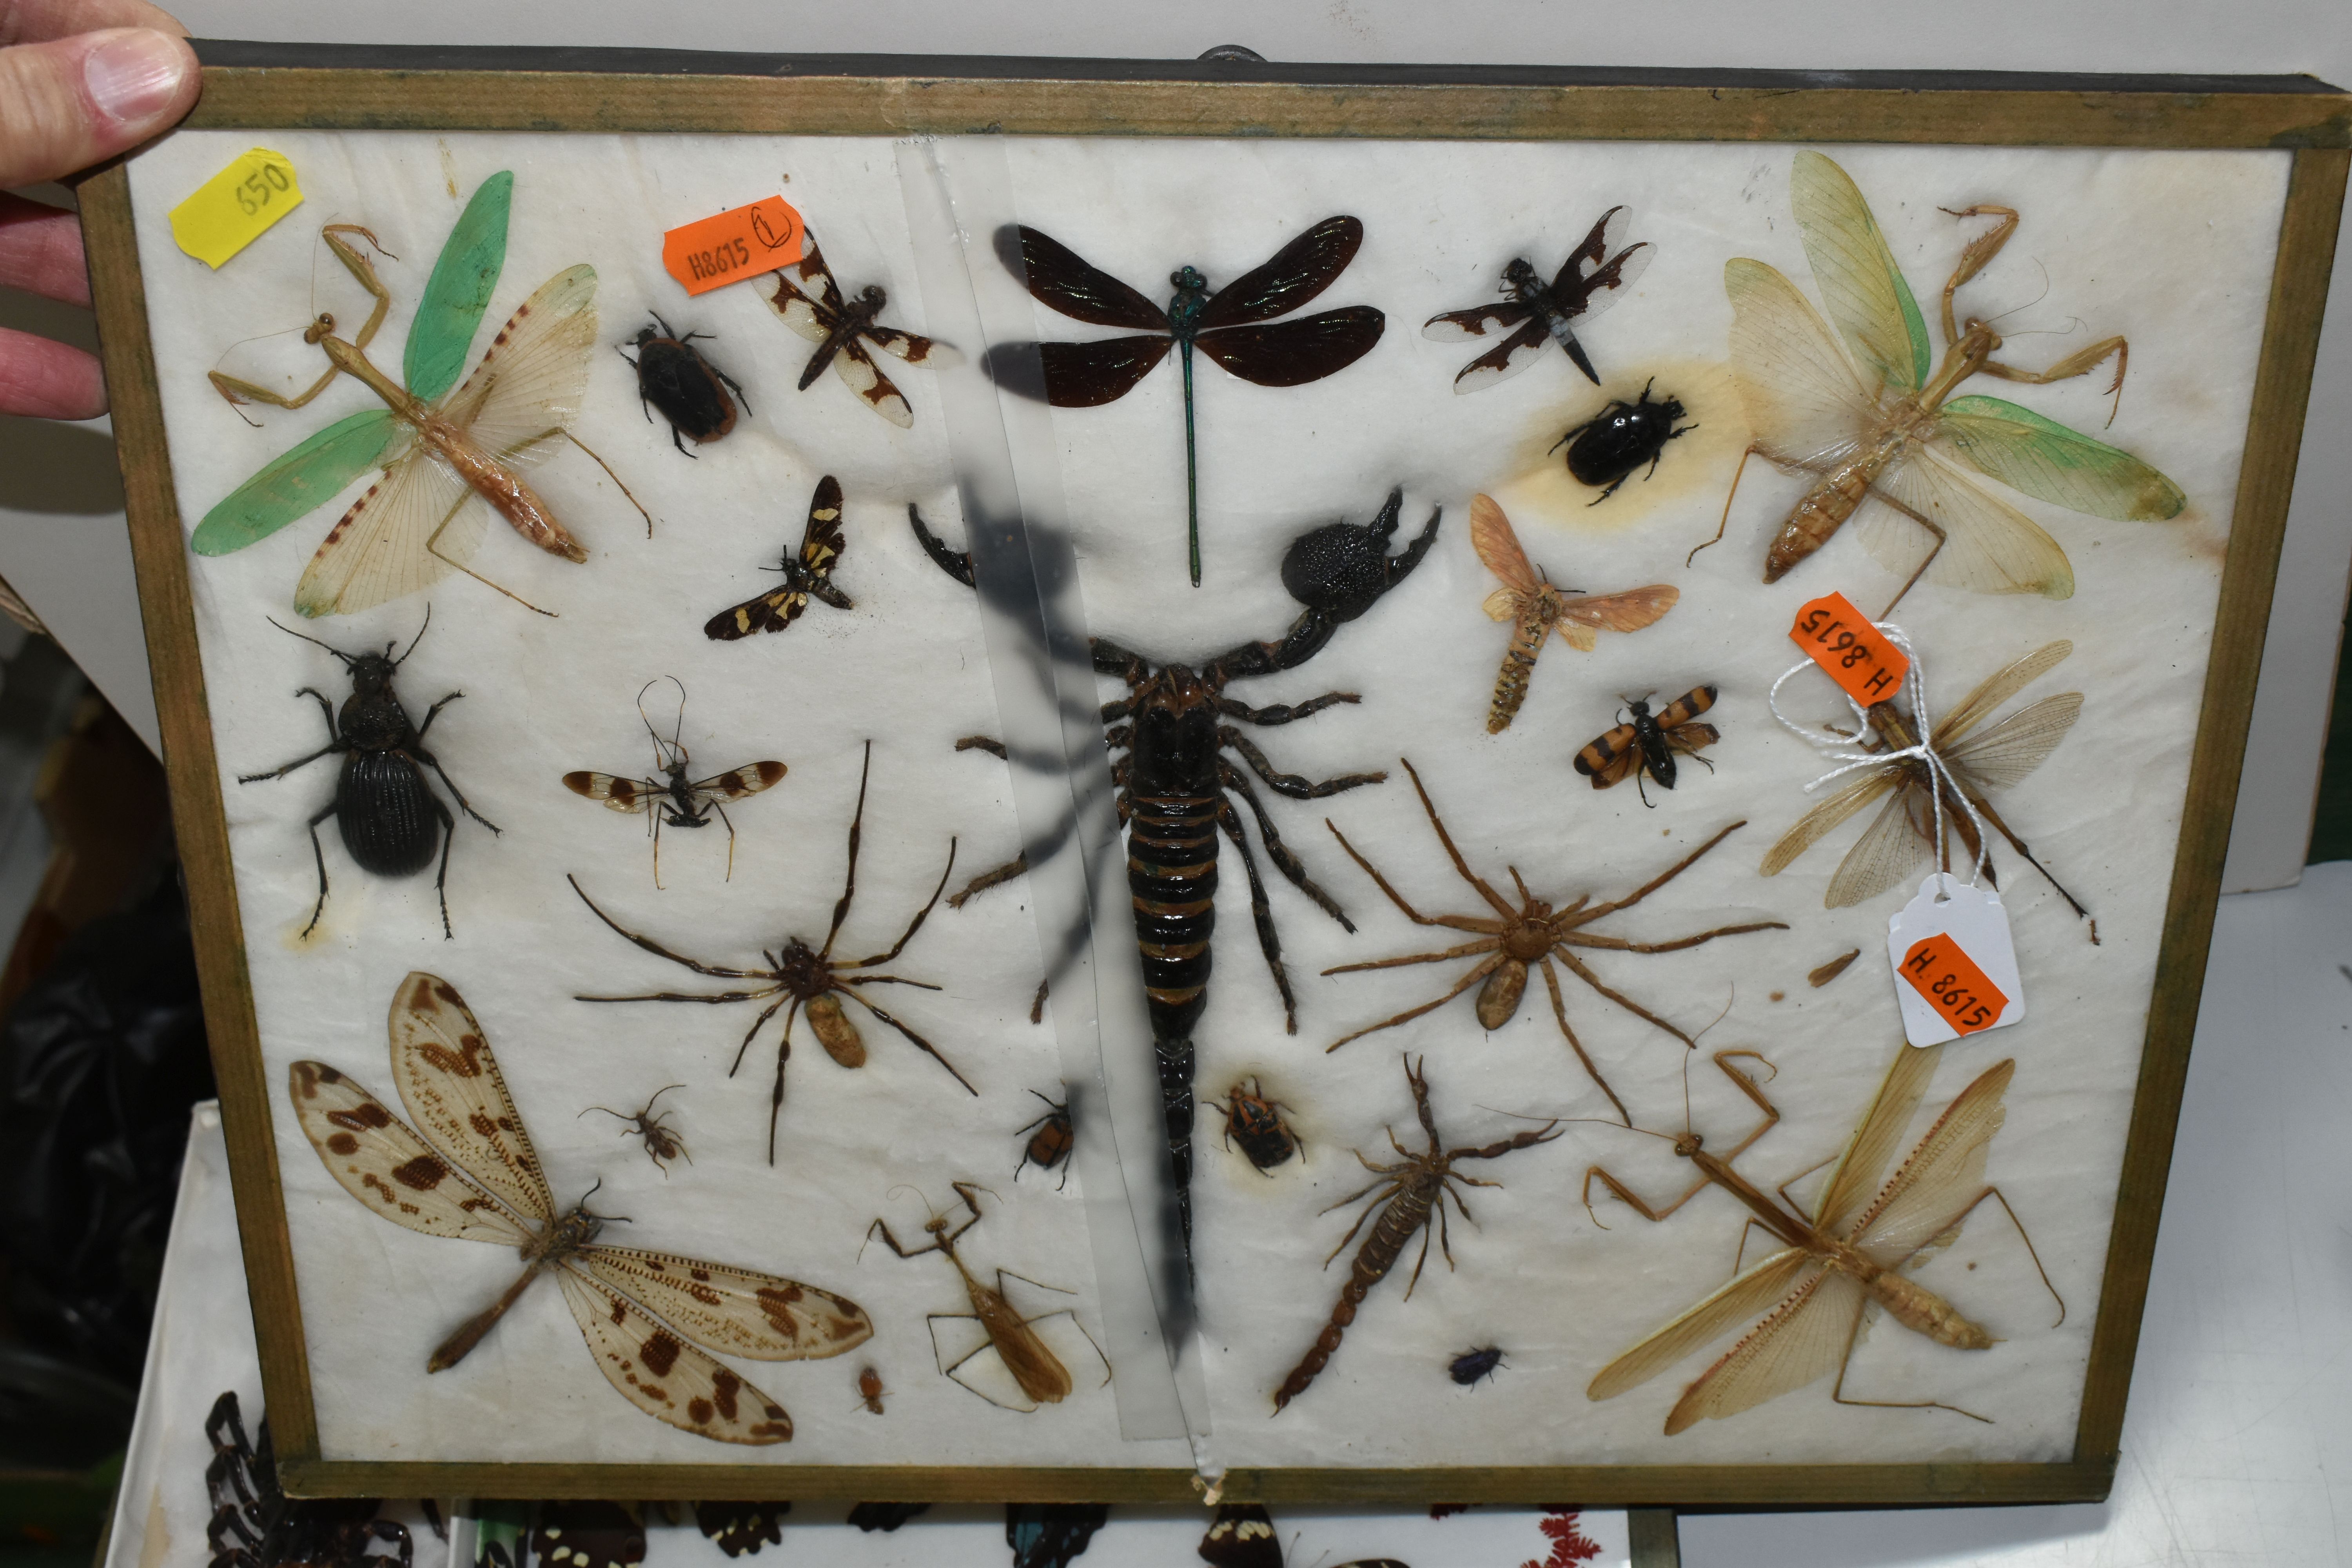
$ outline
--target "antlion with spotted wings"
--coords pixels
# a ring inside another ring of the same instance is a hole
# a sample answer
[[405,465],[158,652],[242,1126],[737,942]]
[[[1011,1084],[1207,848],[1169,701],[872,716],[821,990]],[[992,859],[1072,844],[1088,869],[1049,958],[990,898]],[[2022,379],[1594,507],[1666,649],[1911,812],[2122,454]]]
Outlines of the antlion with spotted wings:
[[322,1062],[296,1061],[289,1088],[299,1122],[332,1177],[355,1197],[388,1220],[424,1233],[516,1247],[526,1264],[522,1275],[490,1306],[460,1326],[429,1357],[427,1372],[447,1370],[471,1352],[541,1274],[553,1274],[602,1373],[630,1403],[664,1423],[719,1441],[761,1446],[790,1440],[793,1428],[786,1410],[700,1347],[755,1360],[783,1361],[834,1357],[867,1340],[874,1330],[864,1310],[846,1299],[793,1279],[661,1252],[604,1245],[596,1239],[608,1221],[581,1204],[559,1215],[547,1180],[480,1026],[453,985],[419,971],[404,979],[389,1011],[394,1078],[405,1108],[432,1138],[429,1143],[356,1082]]

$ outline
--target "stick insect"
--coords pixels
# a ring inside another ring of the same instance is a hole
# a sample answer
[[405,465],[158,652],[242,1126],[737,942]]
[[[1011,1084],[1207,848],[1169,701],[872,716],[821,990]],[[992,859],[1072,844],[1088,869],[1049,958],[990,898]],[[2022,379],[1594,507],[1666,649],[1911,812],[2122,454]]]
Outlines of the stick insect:
[[[956,1269],[973,1310],[969,1313],[933,1313],[927,1316],[940,1372],[992,1405],[1026,1413],[1067,1398],[1075,1386],[1068,1369],[1035,1331],[1034,1324],[1066,1315],[1099,1357],[1101,1352],[1071,1309],[1024,1318],[1008,1300],[1003,1282],[1010,1277],[1062,1295],[1071,1293],[999,1268],[994,1288],[981,1283],[956,1251],[955,1242],[981,1222],[974,1183],[957,1181],[950,1184],[971,1217],[951,1229],[951,1211],[933,1214],[923,1227],[934,1238],[929,1245],[909,1250],[898,1242],[884,1218],[877,1217],[868,1229],[869,1242],[877,1233],[901,1259],[940,1252]],[[1025,1404],[1003,1399],[957,1374],[960,1370],[992,1349]],[[946,1362],[938,1345],[936,1324],[941,1320],[974,1321],[985,1331],[986,1341],[952,1363]],[[1106,1359],[1104,1383],[1110,1381]]]
[[1725,1188],[1752,1213],[1741,1234],[1761,1227],[1785,1246],[1614,1359],[1588,1385],[1589,1399],[1606,1400],[1646,1382],[1746,1318],[1763,1318],[1687,1387],[1666,1416],[1664,1432],[1673,1436],[1701,1420],[1736,1415],[1836,1373],[1832,1398],[1842,1405],[1948,1410],[1988,1424],[1991,1418],[1937,1400],[1863,1400],[1845,1397],[1842,1388],[1870,1305],[1875,1302],[1905,1326],[1957,1350],[1986,1351],[1998,1342],[1990,1332],[1904,1272],[1922,1255],[1956,1238],[1968,1215],[1988,1197],[1999,1203],[2017,1229],[2063,1321],[2066,1309],[2006,1196],[1983,1180],[1988,1150],[2006,1114],[2001,1100],[2014,1072],[2014,1060],[1998,1062],[1963,1089],[1882,1186],[1881,1180],[1936,1070],[1943,1048],[1902,1047],[1812,1213],[1780,1186],[1779,1203],[1737,1172],[1732,1163],[1779,1121],[1779,1113],[1738,1058],[1771,1066],[1759,1052],[1740,1048],[1715,1053],[1717,1066],[1764,1112],[1764,1120],[1736,1146],[1717,1156],[1690,1130],[1671,1141],[1677,1154],[1697,1165],[1703,1178],[1672,1203],[1655,1209],[1600,1165],[1588,1168],[1583,1196],[1590,1214],[1594,1179],[1647,1219],[1662,1222],[1711,1184]]

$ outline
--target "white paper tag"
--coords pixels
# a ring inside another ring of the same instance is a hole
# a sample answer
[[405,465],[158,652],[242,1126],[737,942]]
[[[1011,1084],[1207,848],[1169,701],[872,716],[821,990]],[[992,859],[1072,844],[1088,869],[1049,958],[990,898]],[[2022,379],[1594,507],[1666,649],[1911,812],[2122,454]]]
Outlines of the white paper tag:
[[1889,920],[1888,950],[1907,1041],[1914,1047],[1932,1047],[1971,1034],[2021,1022],[2026,1012],[2006,912],[1997,891],[1964,884],[1940,871],[1924,880],[1917,896]]

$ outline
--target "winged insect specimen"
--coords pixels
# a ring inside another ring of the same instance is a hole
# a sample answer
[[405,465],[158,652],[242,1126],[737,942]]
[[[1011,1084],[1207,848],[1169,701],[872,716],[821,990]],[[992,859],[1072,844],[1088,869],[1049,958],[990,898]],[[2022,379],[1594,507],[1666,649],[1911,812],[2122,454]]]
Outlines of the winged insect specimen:
[[765,790],[784,778],[787,765],[773,759],[750,763],[698,781],[688,782],[692,761],[681,740],[685,688],[672,678],[679,691],[679,708],[672,738],[664,741],[643,709],[643,694],[658,681],[648,681],[638,695],[638,709],[655,749],[655,770],[661,777],[624,777],[589,770],[569,772],[561,778],[565,788],[618,812],[646,815],[653,848],[653,871],[656,887],[660,888],[658,847],[661,827],[697,829],[709,825],[714,814],[729,833],[728,877],[730,880],[736,835],[723,805]]
[[1430,1002],[1334,1040],[1328,1053],[1368,1034],[1404,1024],[1480,985],[1475,1009],[1483,1029],[1497,1030],[1516,1017],[1531,966],[1541,970],[1559,1029],[1589,1076],[1630,1126],[1631,1117],[1569,1025],[1555,962],[1605,997],[1692,1047],[1696,1038],[1607,984],[1576,954],[1575,949],[1654,953],[1685,950],[1724,936],[1789,927],[1776,920],[1727,925],[1659,942],[1642,942],[1590,931],[1591,923],[1639,903],[1682,874],[1745,822],[1728,825],[1662,874],[1623,898],[1595,904],[1583,893],[1559,908],[1531,894],[1514,866],[1508,868],[1520,900],[1516,906],[1469,869],[1409,760],[1402,761],[1444,849],[1459,875],[1473,887],[1494,912],[1491,916],[1454,915],[1423,916],[1326,819],[1342,847],[1412,922],[1475,933],[1475,940],[1443,951],[1337,966],[1324,971],[1326,975],[1466,959],[1477,961],[1450,990]]
[[1493,1375],[1496,1371],[1506,1364],[1504,1353],[1498,1347],[1488,1346],[1471,1350],[1453,1358],[1448,1364],[1449,1376],[1459,1385],[1467,1387]]
[[1941,794],[1944,822],[1973,861],[1982,848],[1973,817],[1991,826],[2085,919],[2086,909],[2050,875],[1986,798],[2032,774],[2060,743],[2079,715],[2084,695],[2071,691],[2046,697],[1979,731],[1994,710],[2069,656],[2073,644],[2062,638],[1994,672],[1923,735],[1916,717],[1893,700],[1864,711],[1870,731],[1857,741],[1861,752],[1909,752],[1924,742],[1938,759],[1934,766],[1916,755],[1894,755],[1883,764],[1866,768],[1804,816],[1767,852],[1761,874],[1776,875],[1822,837],[1874,801],[1886,800],[1876,817],[1846,854],[1825,893],[1824,907],[1842,908],[1864,902],[1897,885],[1935,853],[1937,795]]
[[972,1095],[979,1092],[929,1041],[874,1002],[865,992],[869,985],[899,984],[936,991],[940,986],[905,977],[872,972],[896,959],[920,929],[943,889],[954,861],[954,839],[939,885],[889,949],[857,960],[835,959],[832,953],[853,902],[871,748],[870,741],[865,749],[857,803],[849,829],[845,882],[822,948],[814,949],[795,935],[776,950],[761,953],[764,969],[716,966],[677,952],[617,923],[570,878],[575,892],[602,922],[639,947],[704,976],[753,982],[749,987],[715,993],[663,993],[581,996],[576,999],[595,1003],[680,1002],[719,1005],[772,999],[748,1028],[729,1076],[739,1070],[753,1037],[780,1009],[785,1011],[771,1104],[768,1158],[772,1165],[793,1023],[804,1012],[820,1045],[839,1066],[854,1069],[865,1064],[866,1048],[843,1002],[854,1002],[933,1058]]
[[1515,257],[1503,269],[1502,303],[1444,312],[1431,318],[1423,327],[1423,337],[1436,341],[1480,340],[1505,333],[1504,341],[1467,363],[1454,378],[1454,391],[1459,395],[1486,389],[1516,375],[1544,356],[1546,346],[1556,342],[1583,375],[1597,386],[1600,378],[1573,329],[1580,319],[1588,322],[1629,290],[1654,253],[1645,243],[1624,245],[1625,210],[1621,205],[1605,212],[1547,286],[1527,260]]
[[1254,1078],[1245,1085],[1237,1079],[1228,1091],[1225,1103],[1208,1102],[1225,1117],[1225,1141],[1228,1148],[1237,1138],[1245,1157],[1260,1173],[1268,1173],[1285,1163],[1300,1152],[1301,1142],[1278,1113],[1288,1107],[1265,1097],[1260,1082]]
[[925,1503],[869,1502],[856,1503],[848,1512],[846,1521],[865,1532],[893,1532],[909,1520],[929,1511],[932,1505]]
[[230,400],[299,409],[346,373],[378,395],[385,405],[340,419],[264,468],[205,515],[190,540],[196,554],[223,555],[253,544],[316,509],[372,467],[385,473],[332,527],[297,585],[294,607],[305,616],[353,613],[421,590],[452,571],[467,569],[494,510],[535,546],[576,563],[588,554],[524,479],[523,470],[552,455],[559,438],[586,450],[626,496],[626,486],[567,428],[579,409],[597,331],[594,268],[578,264],[551,278],[509,319],[471,375],[451,393],[502,268],[513,175],[500,171],[478,187],[444,246],[411,326],[401,383],[393,382],[364,353],[390,309],[391,294],[348,235],[360,236],[381,251],[372,232],[353,224],[327,225],[321,237],[376,303],[352,341],[335,336],[333,317],[322,313],[303,334],[325,353],[331,367],[310,388],[292,397],[214,372],[212,382]]
[[682,437],[690,437],[699,445],[711,443],[732,432],[738,418],[736,399],[745,397],[740,386],[692,345],[710,334],[691,331],[680,336],[655,312],[653,327],[641,328],[631,342],[638,352],[635,360],[621,354],[635,369],[643,408],[649,422],[656,408],[673,430],[673,445],[689,458],[697,455],[686,449]]
[[1716,1063],[1766,1116],[1742,1143],[1718,1157],[1690,1131],[1673,1141],[1676,1153],[1696,1164],[1703,1178],[1672,1204],[1654,1209],[1602,1168],[1590,1167],[1584,1187],[1589,1210],[1593,1179],[1652,1221],[1663,1221],[1711,1184],[1732,1194],[1783,1247],[1612,1361],[1588,1385],[1589,1399],[1606,1400],[1649,1380],[1748,1318],[1763,1319],[1686,1389],[1666,1417],[1664,1432],[1672,1436],[1703,1419],[1731,1416],[1837,1372],[1832,1397],[1840,1404],[1949,1410],[1983,1422],[1988,1418],[1937,1401],[1853,1400],[1843,1395],[1843,1378],[1868,1306],[1874,1301],[1902,1325],[1955,1349],[1982,1351],[1998,1342],[1990,1333],[1904,1271],[1923,1253],[1951,1240],[1978,1205],[1991,1197],[2008,1213],[2063,1319],[2064,1308],[2008,1201],[1984,1179],[1989,1145],[2006,1116],[2002,1099],[2015,1070],[2013,1060],[1999,1061],[1962,1089],[1889,1178],[1885,1174],[1937,1068],[1942,1047],[1897,1047],[1895,1059],[1813,1212],[1808,1213],[1781,1189],[1779,1203],[1734,1170],[1733,1163],[1780,1116],[1750,1075],[1732,1064],[1742,1057],[1770,1067],[1753,1050],[1718,1051]]
[[[1934,371],[1925,322],[1865,200],[1843,169],[1819,153],[1798,152],[1791,171],[1791,200],[1808,260],[1846,348],[1783,275],[1759,260],[1736,257],[1726,265],[1725,282],[1735,313],[1730,342],[1733,372],[1755,440],[1740,461],[1757,454],[1811,485],[1781,524],[1767,553],[1763,581],[1773,583],[1857,517],[1864,546],[1888,570],[1909,573],[1882,619],[1920,577],[1973,592],[2070,597],[2074,584],[2067,555],[2044,530],[1962,471],[1972,470],[2053,506],[2116,521],[2160,521],[2178,516],[2186,503],[2179,487],[2142,460],[2002,398],[1951,395],[1975,375],[2040,385],[2085,374],[2112,356],[2118,403],[2128,354],[2123,337],[2105,338],[2037,373],[1993,360],[2004,341],[1986,319],[1955,322],[1954,294],[2000,253],[2021,220],[2013,208],[1978,204],[1953,215],[2000,220],[1967,246],[1942,293],[1940,323],[1947,352]],[[1925,559],[1916,556],[1922,532],[1931,543]]]
[[1649,464],[1645,479],[1654,473],[1668,442],[1698,428],[1695,426],[1676,427],[1674,422],[1686,416],[1682,403],[1671,397],[1654,403],[1649,396],[1654,382],[1646,384],[1637,402],[1612,401],[1596,416],[1567,431],[1552,449],[1566,446],[1565,466],[1580,483],[1602,490],[1588,506],[1596,506],[1614,493],[1637,468]]
[[[1067,1398],[1075,1386],[1069,1371],[1035,1331],[1034,1324],[1067,1315],[1083,1334],[1071,1308],[1025,1318],[1007,1300],[1004,1281],[1018,1278],[1040,1289],[1066,1292],[999,1268],[992,1289],[974,1276],[956,1250],[956,1242],[982,1221],[973,1184],[958,1181],[950,1184],[971,1217],[956,1226],[948,1214],[933,1214],[923,1227],[933,1240],[910,1251],[901,1245],[880,1216],[868,1227],[868,1240],[877,1234],[896,1255],[906,1259],[937,1252],[948,1259],[964,1286],[971,1310],[970,1313],[932,1313],[927,1317],[940,1373],[991,1403],[1024,1413]],[[936,1324],[942,1320],[976,1321],[986,1334],[984,1342],[950,1363],[939,1347]],[[1009,1379],[1013,1398],[1003,1398],[959,1375],[962,1369],[992,1352]]]
[[781,1543],[783,1519],[792,1507],[790,1501],[761,1502],[704,1500],[692,1503],[696,1522],[702,1533],[730,1559],[753,1554],[766,1546]]
[[[1200,1558],[1216,1568],[1285,1568],[1284,1556],[1274,1523],[1263,1504],[1221,1504],[1197,1551]],[[1338,1568],[1406,1568],[1405,1564],[1392,1558],[1360,1559]]]
[[[1039,302],[1076,320],[1141,334],[1090,342],[1001,344],[989,352],[991,374],[1008,389],[1064,407],[1091,407],[1113,402],[1136,385],[1175,348],[1182,374],[1188,498],[1188,564],[1192,585],[1202,582],[1192,361],[1195,349],[1229,373],[1257,384],[1286,388],[1323,379],[1355,363],[1379,341],[1386,319],[1377,308],[1355,306],[1276,321],[1320,295],[1349,264],[1363,241],[1363,225],[1353,216],[1336,216],[1315,225],[1265,263],[1211,294],[1202,273],[1188,264],[1170,275],[1176,291],[1166,309],[1037,229],[1024,226],[1000,236],[1000,253]],[[1042,387],[1028,366],[1033,351],[1042,360]]]
[[[397,1521],[379,1518],[376,1498],[289,1500],[279,1484],[267,1417],[258,1424],[258,1445],[248,1439],[235,1391],[221,1394],[205,1419],[205,1432],[214,1453],[204,1475],[213,1512],[205,1532],[212,1568],[278,1568],[298,1563],[316,1568],[362,1568],[362,1564],[396,1561],[400,1568],[411,1568],[414,1549],[408,1531]],[[392,1546],[393,1553],[372,1553],[369,1547],[379,1542]]]
[[1679,591],[1670,585],[1654,584],[1604,595],[1588,595],[1554,586],[1531,565],[1506,515],[1491,499],[1480,493],[1471,502],[1471,538],[1479,558],[1503,584],[1481,605],[1491,619],[1517,623],[1500,668],[1486,728],[1492,734],[1507,729],[1525,700],[1537,660],[1553,630],[1571,647],[1589,653],[1597,646],[1597,631],[1634,632],[1657,621],[1678,603]]
[[878,1415],[885,1414],[884,1398],[887,1393],[880,1374],[877,1369],[869,1365],[860,1370],[857,1379],[857,1387],[861,1402],[869,1413]]
[[593,1111],[613,1116],[627,1124],[621,1136],[640,1136],[646,1154],[666,1177],[667,1162],[681,1157],[693,1163],[683,1139],[666,1124],[668,1113],[655,1114],[654,1106],[662,1095],[685,1085],[671,1084],[656,1092],[637,1113],[627,1114],[602,1106],[591,1106],[580,1113],[582,1118]]
[[394,1077],[404,1107],[433,1139],[429,1143],[352,1079],[317,1060],[292,1063],[289,1089],[298,1121],[331,1176],[366,1207],[393,1222],[424,1233],[515,1247],[524,1271],[494,1303],[458,1327],[429,1356],[427,1373],[456,1367],[542,1274],[554,1276],[599,1369],[629,1403],[659,1421],[715,1440],[761,1446],[791,1439],[792,1423],[784,1409],[708,1352],[765,1361],[819,1359],[846,1352],[873,1333],[866,1311],[849,1300],[790,1279],[663,1252],[610,1246],[597,1240],[608,1221],[580,1204],[559,1215],[534,1149],[480,1026],[453,985],[415,971],[399,984],[388,1021]]
[[846,547],[842,521],[843,496],[836,479],[825,475],[814,492],[797,557],[787,552],[777,568],[784,579],[778,587],[712,616],[704,626],[705,636],[714,640],[736,640],[756,633],[783,631],[802,615],[812,596],[843,611],[854,608],[853,601],[831,582],[831,574]]
[[1673,790],[1677,774],[1676,753],[1689,755],[1713,772],[1713,764],[1696,753],[1721,738],[1714,725],[1695,722],[1697,716],[1709,710],[1717,700],[1717,687],[1707,685],[1690,689],[1653,717],[1646,699],[1622,699],[1629,712],[1628,720],[1594,739],[1578,752],[1573,764],[1577,772],[1591,778],[1594,789],[1608,788],[1633,775],[1645,805],[1652,806],[1640,780],[1644,773],[1663,789]]
[[962,362],[956,350],[928,338],[878,324],[877,316],[887,303],[886,291],[878,285],[867,285],[854,300],[846,300],[813,240],[806,247],[800,261],[774,274],[775,290],[766,298],[771,308],[793,331],[818,344],[798,380],[799,390],[806,391],[830,363],[841,379],[876,412],[900,427],[912,427],[913,414],[903,395],[873,361],[868,344],[919,368],[950,369]]
[[393,687],[394,675],[422,640],[430,610],[408,650],[394,659],[389,642],[383,652],[351,655],[282,626],[278,629],[325,648],[344,665],[353,688],[338,712],[314,687],[296,690],[318,701],[329,732],[325,746],[273,770],[239,776],[240,784],[280,778],[329,754],[342,754],[334,795],[308,823],[319,875],[319,897],[301,935],[308,936],[321,917],[329,883],[317,826],[332,816],[346,850],[360,868],[379,876],[404,877],[418,873],[440,853],[436,884],[446,939],[452,937],[446,896],[446,876],[455,822],[424,775],[429,766],[464,812],[497,835],[500,830],[471,807],[423,739],[440,710],[464,694],[453,691],[432,705],[421,725],[412,725]]
[[1006,1542],[1013,1551],[1013,1568],[1062,1568],[1085,1552],[1092,1538],[1107,1521],[1108,1505],[1056,1503],[1011,1503],[1006,1506]]
[[476,1500],[472,1510],[475,1526],[475,1539],[472,1558],[474,1568],[530,1568],[530,1525],[534,1503],[504,1500]]
[[1457,1161],[1491,1160],[1561,1136],[1556,1121],[1481,1147],[1444,1148],[1434,1123],[1427,1083],[1417,1063],[1405,1061],[1405,1073],[1429,1146],[1420,1153],[1404,1148],[1391,1129],[1387,1135],[1401,1161],[1379,1165],[1358,1151],[1358,1161],[1375,1175],[1376,1181],[1319,1211],[1327,1214],[1369,1197],[1370,1203],[1326,1260],[1326,1269],[1370,1219],[1372,1223],[1324,1330],[1273,1396],[1277,1411],[1306,1390],[1328,1363],[1370,1289],[1387,1277],[1415,1234],[1421,1233],[1422,1247],[1404,1295],[1408,1301],[1426,1259],[1430,1236],[1433,1231],[1449,1268],[1453,1268],[1444,1204],[1449,1197],[1466,1220],[1473,1219],[1457,1186],[1498,1186],[1499,1183],[1462,1174],[1452,1169]]
[[1029,1091],[1047,1107],[1044,1115],[1019,1130],[1025,1139],[1023,1159],[1016,1167],[1015,1179],[1029,1163],[1049,1171],[1061,1166],[1064,1172],[1056,1189],[1066,1186],[1068,1172],[1066,1163],[1075,1145],[1074,1125],[1067,1101],[1055,1101],[1037,1090]]
[[633,1568],[646,1558],[646,1540],[643,1521],[627,1506],[613,1501],[572,1500],[542,1502],[531,1535],[532,1554],[541,1568]]

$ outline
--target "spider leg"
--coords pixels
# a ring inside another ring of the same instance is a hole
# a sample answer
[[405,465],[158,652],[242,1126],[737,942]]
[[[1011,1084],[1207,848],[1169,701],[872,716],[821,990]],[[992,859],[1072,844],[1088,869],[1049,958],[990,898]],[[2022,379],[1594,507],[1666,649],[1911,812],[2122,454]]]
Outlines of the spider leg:
[[1559,1028],[1590,1078],[1617,1110],[1625,1125],[1632,1126],[1630,1113],[1602,1076],[1574,1033],[1567,1019],[1561,990],[1550,955],[1547,953],[1539,963]]
[[1745,818],[1726,826],[1664,872],[1623,899],[1584,909],[1575,924],[1583,925],[1612,912],[1633,906],[1664,886],[1706,854],[1731,833],[1746,825]]
[[641,948],[701,974],[725,978],[769,978],[760,972],[713,966],[676,952],[649,939],[622,927],[596,905],[580,887],[575,878],[568,875],[567,879],[576,893],[596,916],[612,930]]
[[[1506,955],[1496,951],[1488,959],[1473,967],[1458,984],[1443,995],[1426,1004],[1343,1037],[1327,1047],[1327,1053],[1366,1035],[1402,1024],[1432,1011],[1462,994],[1501,965]],[[1348,967],[1386,967],[1386,963]],[[1391,963],[1415,962],[1408,960],[1398,960]]]
[[846,916],[854,896],[856,872],[862,834],[862,816],[870,769],[871,743],[869,740],[865,745],[858,797],[847,837],[847,862],[843,892],[835,905],[826,940],[819,953],[820,958],[829,957],[833,944]]
[[1510,906],[1490,885],[1472,872],[1444,826],[1410,760],[1401,758],[1401,763],[1411,778],[1438,837],[1458,873],[1475,889],[1507,922],[1517,922],[1520,912]]
[[971,1093],[977,1097],[978,1091],[932,1045],[907,1026],[853,989],[854,983],[845,983],[836,988],[840,993],[857,1002],[875,1016],[896,1030],[937,1061]]
[[941,876],[929,899],[917,913],[896,943],[885,952],[835,966],[845,969],[860,969],[889,962],[900,953],[922,925],[938,902],[951,872],[955,856],[957,840],[951,837],[950,854]]

